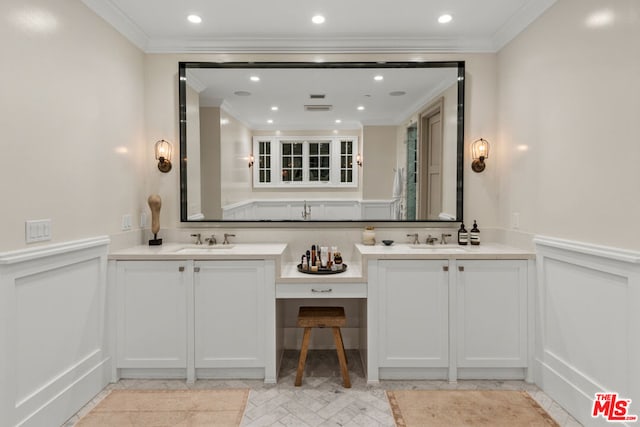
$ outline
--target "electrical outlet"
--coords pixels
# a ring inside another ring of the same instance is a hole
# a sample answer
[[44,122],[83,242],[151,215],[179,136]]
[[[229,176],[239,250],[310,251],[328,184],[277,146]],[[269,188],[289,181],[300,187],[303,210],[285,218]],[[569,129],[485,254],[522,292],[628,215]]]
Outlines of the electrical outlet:
[[29,220],[25,222],[25,237],[26,243],[30,243],[51,240],[52,230],[51,223],[51,219],[44,219],[40,220]]
[[132,218],[130,214],[126,214],[122,216],[122,222],[121,227],[122,231],[126,231],[131,230],[132,226]]

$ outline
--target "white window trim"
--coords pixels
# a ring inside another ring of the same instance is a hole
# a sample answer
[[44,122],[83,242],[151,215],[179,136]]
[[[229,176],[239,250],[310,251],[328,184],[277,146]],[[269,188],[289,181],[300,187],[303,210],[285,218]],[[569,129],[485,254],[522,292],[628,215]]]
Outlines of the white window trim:
[[[359,146],[357,136],[253,136],[253,151],[255,159],[259,159],[259,142],[271,142],[271,183],[259,183],[259,165],[253,165],[253,188],[357,188],[359,175],[356,160]],[[290,181],[282,181],[281,172],[281,142],[295,141],[307,142],[303,147],[303,181],[296,182]],[[326,182],[309,181],[309,142],[330,142],[330,181]],[[341,141],[345,140],[352,141],[353,145],[351,170],[353,179],[352,183],[340,183]]]

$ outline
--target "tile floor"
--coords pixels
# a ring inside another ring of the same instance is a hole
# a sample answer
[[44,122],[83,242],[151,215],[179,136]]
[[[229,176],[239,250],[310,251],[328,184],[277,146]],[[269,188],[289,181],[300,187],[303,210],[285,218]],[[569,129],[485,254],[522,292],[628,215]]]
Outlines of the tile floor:
[[302,387],[294,387],[298,351],[287,351],[282,363],[278,384],[266,384],[259,380],[199,380],[189,385],[183,380],[142,380],[124,379],[108,386],[62,426],[72,427],[113,389],[194,389],[247,388],[251,390],[242,423],[243,427],[277,426],[314,427],[326,427],[333,426],[354,427],[395,426],[384,390],[403,389],[474,389],[525,390],[563,427],[573,427],[581,425],[561,407],[537,387],[522,381],[460,381],[453,385],[445,381],[381,381],[379,385],[367,385],[357,351],[348,351],[349,368],[352,388],[344,390],[335,351],[309,351]]

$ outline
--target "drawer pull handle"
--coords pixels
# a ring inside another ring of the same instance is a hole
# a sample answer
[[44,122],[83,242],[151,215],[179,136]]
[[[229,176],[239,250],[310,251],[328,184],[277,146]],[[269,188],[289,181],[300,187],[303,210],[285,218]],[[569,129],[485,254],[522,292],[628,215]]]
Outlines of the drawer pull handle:
[[464,272],[464,266],[459,266],[458,269],[460,272]]
[[331,288],[322,290],[320,290],[312,288],[311,291],[314,293],[327,293],[332,292],[332,290]]
[[194,267],[194,272],[198,273],[199,271],[200,273],[200,267]]
[[185,271],[185,267],[183,266],[179,266],[179,272],[183,272]]
[[443,266],[443,271],[447,272],[449,271],[449,267],[447,266]]

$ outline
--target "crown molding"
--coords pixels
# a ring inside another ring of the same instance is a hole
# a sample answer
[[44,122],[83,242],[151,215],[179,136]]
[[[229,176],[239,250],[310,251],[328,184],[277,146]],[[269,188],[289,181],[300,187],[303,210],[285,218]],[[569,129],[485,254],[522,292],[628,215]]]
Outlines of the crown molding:
[[143,31],[134,23],[116,6],[109,0],[105,1],[99,0],[81,0],[85,5],[119,32],[132,43],[145,53],[150,39],[147,34]]
[[528,2],[509,19],[492,37],[492,51],[497,52],[500,50],[527,28],[530,24],[543,14],[546,10],[554,4],[558,0],[541,0],[536,2]]

